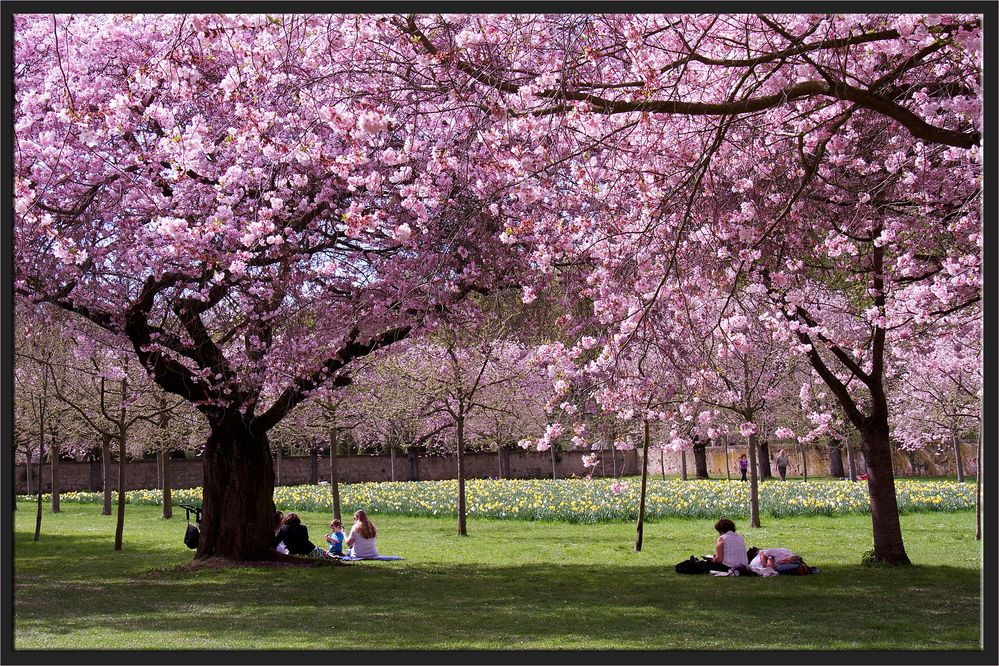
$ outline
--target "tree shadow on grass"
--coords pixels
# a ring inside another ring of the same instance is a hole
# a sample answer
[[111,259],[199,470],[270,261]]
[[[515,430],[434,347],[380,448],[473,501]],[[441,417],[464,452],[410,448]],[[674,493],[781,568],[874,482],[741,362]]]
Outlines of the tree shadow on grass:
[[534,648],[591,649],[977,649],[979,645],[979,571],[949,566],[921,566],[896,569],[827,566],[816,576],[769,578],[682,576],[660,566],[610,563],[445,564],[412,558],[404,562],[373,562],[313,569],[263,567],[186,571],[177,565],[191,560],[187,551],[112,553],[104,537],[47,535],[44,552],[32,553],[30,543],[17,545],[15,620],[17,646],[75,648],[95,639],[97,627],[114,628],[99,649],[185,649],[209,647],[255,649],[501,649]]

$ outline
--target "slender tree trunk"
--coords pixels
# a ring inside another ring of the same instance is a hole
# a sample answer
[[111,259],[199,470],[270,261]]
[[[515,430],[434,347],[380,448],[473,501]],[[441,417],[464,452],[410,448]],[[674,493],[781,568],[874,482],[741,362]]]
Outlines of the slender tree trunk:
[[163,452],[162,467],[163,497],[163,503],[162,514],[164,519],[172,519],[172,508],[171,479],[171,462],[170,451],[168,450]]
[[871,418],[872,424],[861,432],[868,475],[867,484],[870,497],[874,542],[874,556],[877,561],[893,564],[910,564],[904,546],[899,517],[892,465],[890,442],[886,411],[883,411],[884,417],[879,419]]
[[33,490],[31,466],[32,464],[30,453],[30,447],[26,453],[25,465],[26,493],[29,497],[33,494]]
[[341,513],[341,504],[339,486],[337,459],[337,434],[334,427],[329,427],[330,453],[330,485],[331,489],[333,518],[338,520],[342,520]]
[[551,444],[550,449],[551,460],[552,466],[552,475],[553,481],[556,480],[556,467],[555,450],[555,446]]
[[770,457],[769,453],[768,442],[764,441],[758,443],[758,456],[761,481],[762,480],[772,479],[773,477],[770,464]]
[[723,439],[724,454],[725,458],[726,479],[729,481],[731,480],[731,468],[729,454],[729,446],[728,435],[726,434]]
[[102,444],[101,448],[102,456],[103,480],[103,498],[102,515],[110,516],[112,513],[112,485],[111,481],[112,467],[111,438],[106,436],[102,436]]
[[954,452],[956,464],[957,481],[960,483],[964,483],[965,477],[962,455],[962,447],[959,438],[956,434],[952,434],[952,444]]
[[803,481],[806,482],[808,481],[808,475],[807,462],[806,451],[803,444],[799,442],[798,445],[801,457]]
[[[758,470],[756,465],[758,458],[756,439],[755,433],[748,438],[749,453],[750,483],[750,501],[751,527],[759,528],[761,526],[759,510],[759,485]],[[753,420],[747,416],[747,421]]]
[[616,449],[612,440],[608,441],[612,462],[612,474],[615,479],[619,476],[617,474],[616,457]]
[[390,450],[390,480],[394,482],[395,480],[395,448],[394,444],[390,444],[389,448]]
[[101,480],[101,462],[98,460],[95,452],[90,452],[92,453],[88,456],[90,464],[90,477],[89,490],[92,492],[98,492],[102,489]]
[[829,445],[829,475],[833,478],[842,478],[846,476],[843,462],[842,451],[842,444],[839,440],[831,439]]
[[686,449],[681,449],[680,454],[681,474],[681,478],[684,482],[688,480],[688,471],[686,453]]
[[976,540],[981,540],[982,535],[981,522],[981,444],[982,440],[981,423],[979,423],[979,427],[977,439],[976,464],[976,529],[975,536]]
[[[37,497],[36,520],[34,540],[37,543],[40,539],[42,516],[43,475],[42,474],[44,454],[45,401],[44,396],[39,398],[39,429],[38,452],[37,483]],[[47,375],[43,375],[43,396],[47,387]]]
[[650,440],[648,419],[643,419],[643,460],[639,510],[637,523],[635,548],[636,552],[641,551],[643,542],[643,533],[646,502],[646,494],[648,471],[649,442]]
[[606,468],[605,461],[606,455],[601,455],[600,461],[601,467],[601,475],[604,479],[606,476]]
[[346,446],[347,456],[347,472],[345,482],[349,484],[352,480],[352,465],[351,450],[352,448],[350,442],[348,441]]
[[255,430],[251,421],[235,410],[224,412],[217,420],[210,423],[210,433],[204,452],[204,481],[201,532],[196,558],[218,557],[239,561],[265,560],[274,558],[273,528],[274,512],[274,471],[267,435]]
[[310,448],[310,481],[311,485],[317,485],[319,481],[319,470],[318,449],[314,448]]
[[661,446],[659,450],[660,456],[661,475],[663,481],[666,481],[665,469],[664,460],[664,448]]
[[157,488],[161,490],[163,489],[163,451],[159,451],[156,453],[157,475]]
[[125,513],[126,483],[126,432],[123,423],[119,425],[118,445],[119,444],[117,507],[117,514],[115,535],[114,542],[114,551],[121,551],[123,547],[123,533]]
[[51,509],[53,513],[59,513],[61,510],[60,505],[59,482],[59,445],[54,439],[50,447],[50,462],[52,505]]
[[275,452],[275,486],[281,486],[282,484],[281,466],[283,455],[281,447],[278,447]]
[[457,534],[463,536],[467,536],[466,506],[465,483],[464,454],[464,417],[459,415],[456,425],[456,446],[458,493],[458,503]]

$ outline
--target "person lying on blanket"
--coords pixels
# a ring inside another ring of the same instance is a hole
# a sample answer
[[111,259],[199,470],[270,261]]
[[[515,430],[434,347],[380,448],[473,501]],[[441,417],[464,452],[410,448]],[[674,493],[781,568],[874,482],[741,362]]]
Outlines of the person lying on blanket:
[[768,568],[780,573],[784,573],[797,571],[798,567],[804,564],[804,560],[800,556],[785,548],[771,548],[760,550],[750,567],[755,570],[757,568],[764,569]]
[[374,558],[378,556],[376,537],[377,532],[375,527],[363,510],[357,510],[354,515],[354,524],[344,543],[349,549],[348,556],[356,558]]

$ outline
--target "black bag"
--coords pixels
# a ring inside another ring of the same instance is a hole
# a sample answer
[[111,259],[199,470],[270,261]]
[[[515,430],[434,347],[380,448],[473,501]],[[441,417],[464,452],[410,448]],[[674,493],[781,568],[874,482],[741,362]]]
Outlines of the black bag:
[[690,558],[675,565],[675,571],[679,574],[706,574],[710,569],[710,564],[704,560],[698,560],[696,556],[691,556]]
[[200,533],[199,528],[189,523],[186,529],[185,535],[183,539],[185,545],[191,549],[197,549],[199,543]]

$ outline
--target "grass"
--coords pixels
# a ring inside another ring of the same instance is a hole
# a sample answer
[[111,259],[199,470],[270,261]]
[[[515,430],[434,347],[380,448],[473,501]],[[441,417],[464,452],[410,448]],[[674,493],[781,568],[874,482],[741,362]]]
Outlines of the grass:
[[[42,541],[33,543],[34,506],[22,501],[15,515],[15,648],[120,649],[662,649],[804,649],[943,650],[980,648],[980,543],[973,539],[973,512],[911,514],[901,517],[907,549],[915,566],[901,569],[860,567],[861,554],[871,547],[869,516],[766,518],[762,529],[742,528],[749,544],[790,547],[823,571],[812,577],[732,578],[676,575],[672,565],[692,554],[709,552],[714,543],[710,520],[666,519],[647,525],[643,552],[633,552],[634,525],[621,522],[596,525],[471,519],[467,539],[454,536],[454,519],[377,516],[380,552],[405,556],[403,563],[368,562],[339,567],[298,568],[278,567],[186,570],[192,554],[181,543],[184,519],[163,520],[157,507],[129,506],[123,553],[112,552],[114,517],[100,516],[100,506],[66,503],[61,514],[44,513]],[[318,538],[329,516],[307,512],[302,518]]]

